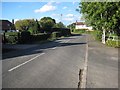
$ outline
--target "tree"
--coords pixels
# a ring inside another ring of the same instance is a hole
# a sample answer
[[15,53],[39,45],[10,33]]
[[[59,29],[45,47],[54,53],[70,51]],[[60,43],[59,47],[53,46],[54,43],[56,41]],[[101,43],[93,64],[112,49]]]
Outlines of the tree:
[[55,25],[56,21],[55,23],[55,19],[53,19],[50,17],[44,17],[40,19],[39,23],[44,31],[48,33],[49,32],[51,32],[51,28]]
[[21,30],[28,30],[29,23],[27,19],[23,20],[20,20],[16,21],[15,25],[16,27],[16,29]]
[[67,26],[67,27],[73,31],[75,28],[75,23],[73,23]]
[[30,20],[29,30],[31,33],[32,34],[36,34],[42,31],[41,30],[39,23],[37,19],[36,20],[32,19],[33,20]]
[[[120,19],[120,2],[83,2],[79,4],[79,9],[76,10],[83,14],[85,18],[85,22],[90,25],[93,26],[94,29],[96,30],[107,31],[105,32],[113,31],[118,35],[120,35],[120,25],[119,27]],[[105,38],[104,39],[105,41]]]
[[36,21],[33,19],[23,19],[25,20],[20,20],[15,23],[16,29],[23,31],[30,31],[32,35],[33,34],[38,34],[36,33],[40,32],[40,26],[38,21],[36,19]]
[[61,22],[57,23],[52,27],[57,28],[65,28],[66,26]]

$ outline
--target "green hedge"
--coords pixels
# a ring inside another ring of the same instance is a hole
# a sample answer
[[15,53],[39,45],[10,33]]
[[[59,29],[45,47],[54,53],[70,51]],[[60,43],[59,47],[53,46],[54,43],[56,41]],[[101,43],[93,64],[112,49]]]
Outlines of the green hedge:
[[106,43],[108,46],[115,47],[120,47],[120,41],[107,40]]
[[86,30],[84,29],[76,29],[75,28],[74,33],[82,34],[86,32]]
[[31,36],[29,31],[22,31],[20,34],[19,43],[23,43],[21,44],[26,43],[30,43],[31,42],[31,38],[30,40]]
[[49,37],[50,39],[50,34],[43,34],[45,33],[41,34],[31,35],[31,40],[34,41],[39,41],[48,40]]
[[102,31],[98,30],[95,30],[90,33],[91,34],[95,37],[96,40],[101,41],[102,41]]
[[53,32],[51,35],[50,39],[56,39],[61,36],[61,33],[59,32]]
[[18,32],[6,32],[5,35],[5,41],[6,39],[5,43],[10,43],[14,44],[18,43],[19,36],[18,38],[19,34]]

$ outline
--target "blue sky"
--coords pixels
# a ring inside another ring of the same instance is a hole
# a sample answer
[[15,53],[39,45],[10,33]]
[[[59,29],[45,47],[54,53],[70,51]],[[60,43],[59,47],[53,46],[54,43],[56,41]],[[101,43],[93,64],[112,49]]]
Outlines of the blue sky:
[[[43,17],[48,17],[48,16],[53,18],[58,22],[62,21],[65,25],[67,25],[76,21],[80,21],[80,17],[81,17],[80,13],[75,10],[78,8],[79,4],[79,2],[2,2],[2,19],[6,19],[12,21],[10,20],[15,19],[15,21],[21,19],[36,19],[40,20]],[[62,13],[62,17],[61,15]]]

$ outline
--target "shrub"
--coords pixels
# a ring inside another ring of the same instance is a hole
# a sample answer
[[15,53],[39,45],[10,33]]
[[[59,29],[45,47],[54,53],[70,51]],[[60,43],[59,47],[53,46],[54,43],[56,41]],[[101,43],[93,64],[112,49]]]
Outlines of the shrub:
[[86,30],[84,29],[77,29],[73,31],[76,33],[77,33],[81,34],[86,32]]
[[31,40],[34,41],[40,41],[47,40],[50,36],[50,34],[46,34],[42,33],[43,34],[40,33],[38,34],[35,35],[35,34],[31,36]]
[[97,30],[94,30],[94,31],[90,33],[94,36],[96,40],[101,41],[102,41],[102,31],[98,30],[100,31]]
[[59,32],[54,32],[52,33],[50,38],[52,39],[56,39],[61,36],[61,33]]
[[120,47],[120,41],[108,40],[107,39],[106,43],[108,46],[115,47]]
[[18,32],[6,32],[5,35],[6,43],[9,43],[14,44],[18,43],[18,42],[19,36],[18,38],[19,34]]
[[20,35],[19,42],[22,43],[27,43],[31,42],[30,38],[31,38],[30,32],[28,31],[22,31]]

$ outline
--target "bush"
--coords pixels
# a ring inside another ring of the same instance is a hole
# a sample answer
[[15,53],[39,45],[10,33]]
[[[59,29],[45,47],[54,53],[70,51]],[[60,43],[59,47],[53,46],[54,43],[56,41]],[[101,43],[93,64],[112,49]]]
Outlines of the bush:
[[102,31],[98,30],[100,31],[96,30],[90,33],[95,37],[96,40],[101,41],[102,41]]
[[31,36],[29,31],[22,31],[20,35],[19,42],[22,43],[27,43],[31,42],[31,38],[30,40]]
[[120,47],[120,41],[108,40],[107,39],[106,43],[108,46],[115,47]]
[[86,30],[84,29],[77,29],[73,31],[76,33],[81,34],[82,34],[86,32]]
[[70,36],[71,34],[70,29],[66,28],[52,28],[52,32],[59,32],[59,35],[62,36]]
[[9,43],[14,44],[18,43],[19,36],[18,38],[19,34],[18,32],[6,32],[5,35],[6,42],[4,43]]
[[40,34],[33,35],[31,36],[31,40],[34,41],[39,41],[48,40],[49,37],[50,39],[50,34],[46,34],[42,33],[44,34],[38,33]]
[[61,33],[59,32],[54,32],[52,33],[50,38],[52,39],[56,39],[61,36]]

